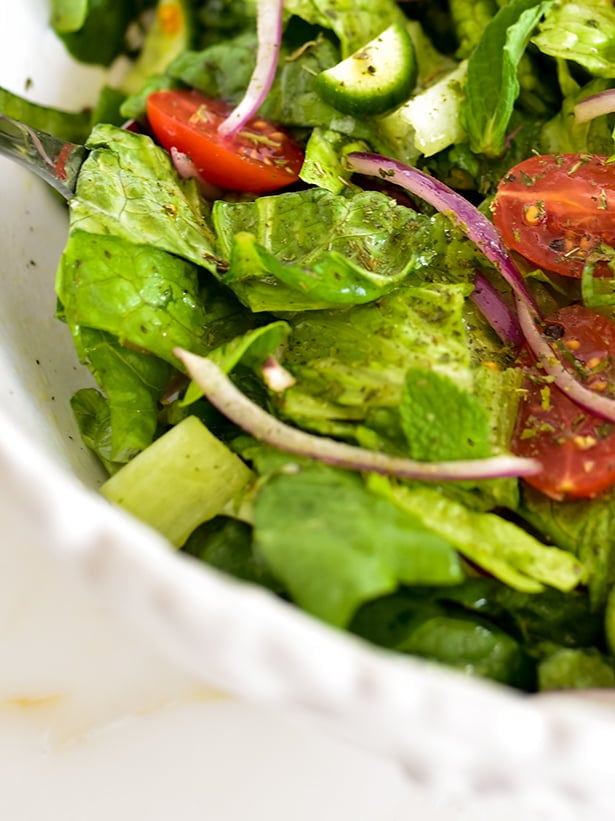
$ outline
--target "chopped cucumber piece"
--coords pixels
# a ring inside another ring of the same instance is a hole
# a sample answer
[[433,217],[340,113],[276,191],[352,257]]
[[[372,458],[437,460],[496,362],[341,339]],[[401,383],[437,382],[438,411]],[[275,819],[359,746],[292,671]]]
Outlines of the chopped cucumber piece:
[[176,546],[181,547],[197,526],[219,514],[228,503],[233,501],[252,478],[251,472],[242,461],[221,442],[195,416],[190,416],[172,428],[105,482],[100,490],[104,496],[163,534]]
[[316,88],[324,100],[342,112],[357,115],[377,115],[392,109],[407,99],[416,82],[417,68],[414,46],[409,34],[402,24],[394,23],[373,40],[333,67],[320,73],[316,79]]

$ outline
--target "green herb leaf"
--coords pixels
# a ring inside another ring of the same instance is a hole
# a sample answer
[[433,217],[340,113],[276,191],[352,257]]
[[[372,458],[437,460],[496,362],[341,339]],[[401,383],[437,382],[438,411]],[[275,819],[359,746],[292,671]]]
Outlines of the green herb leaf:
[[486,409],[478,399],[447,376],[426,368],[410,368],[407,372],[400,405],[401,424],[408,443],[410,457],[420,461],[440,461],[458,459],[482,458],[491,455],[489,421]]
[[501,8],[484,30],[480,41],[469,59],[465,91],[465,102],[462,108],[462,115],[473,151],[497,158],[503,151],[509,122],[520,87],[517,75],[518,65],[537,24],[553,1],[538,3],[534,0],[512,0]]
[[388,501],[371,494],[356,475],[324,466],[302,467],[290,465],[285,471],[272,476],[259,491],[254,504],[255,545],[277,578],[282,581],[295,601],[309,612],[335,625],[346,626],[360,604],[397,588],[399,582],[427,584],[456,583],[463,577],[456,554],[444,539],[426,530],[415,516],[406,514]]

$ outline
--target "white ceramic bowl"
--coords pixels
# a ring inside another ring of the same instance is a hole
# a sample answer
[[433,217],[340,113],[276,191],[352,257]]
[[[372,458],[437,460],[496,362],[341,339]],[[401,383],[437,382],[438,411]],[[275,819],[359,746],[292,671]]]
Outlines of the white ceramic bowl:
[[[461,808],[472,806],[472,817],[504,817],[504,807],[526,817],[604,819],[615,806],[610,780],[615,714],[608,706],[569,695],[530,698],[417,661],[380,652],[320,624],[259,589],[235,583],[173,552],[159,536],[112,508],[95,493],[102,474],[81,443],[68,406],[69,396],[89,378],[76,361],[67,331],[54,317],[53,278],[66,230],[65,208],[43,184],[6,160],[0,160],[0,279],[0,505],[2,578],[0,589],[2,628],[23,608],[29,613],[17,638],[5,629],[0,631],[4,657],[31,641],[40,659],[58,660],[45,644],[45,607],[36,596],[45,594],[52,574],[70,577],[73,594],[124,625],[149,649],[160,670],[160,655],[167,659],[171,689],[184,686],[182,675],[253,704],[310,717],[330,732],[395,763],[428,800],[432,797],[447,818],[461,818]],[[46,0],[23,0],[0,31],[0,84],[37,101],[75,108],[92,100],[102,76],[99,71],[74,66],[48,28]],[[98,705],[98,719],[109,720],[143,706],[141,688],[136,700],[108,689]],[[27,663],[17,663],[1,677],[0,700],[31,680]],[[95,622],[85,620],[80,635],[101,639]],[[65,623],[80,620],[77,604]],[[154,686],[147,704],[161,696]],[[39,699],[35,688],[23,697]],[[148,670],[149,656],[140,669]]]

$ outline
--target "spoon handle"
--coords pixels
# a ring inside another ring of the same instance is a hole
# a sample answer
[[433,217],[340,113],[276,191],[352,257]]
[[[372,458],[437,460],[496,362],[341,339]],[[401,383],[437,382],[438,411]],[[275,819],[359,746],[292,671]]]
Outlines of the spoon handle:
[[0,154],[11,158],[36,174],[53,187],[66,199],[70,200],[74,195],[77,177],[82,164],[87,154],[87,149],[81,145],[67,142],[27,125],[4,114],[0,114]]

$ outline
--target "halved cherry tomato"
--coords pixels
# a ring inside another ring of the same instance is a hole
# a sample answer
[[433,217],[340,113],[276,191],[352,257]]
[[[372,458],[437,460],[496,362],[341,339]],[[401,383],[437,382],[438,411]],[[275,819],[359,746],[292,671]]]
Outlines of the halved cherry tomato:
[[595,272],[598,276],[610,273],[600,251],[600,245],[615,247],[615,166],[605,157],[593,155],[566,154],[534,156],[513,167],[500,183],[493,205],[494,221],[508,248],[517,252],[537,266],[547,271],[570,277],[580,277],[587,260],[596,262]]
[[277,190],[296,182],[303,160],[303,151],[284,130],[259,117],[254,118],[234,136],[224,137],[218,133],[218,128],[234,108],[223,101],[209,98],[194,90],[163,90],[151,94],[147,100],[147,117],[154,135],[161,145],[168,150],[174,148],[190,157],[198,172],[206,182],[223,189],[254,193]]
[[[556,387],[532,359],[528,351],[523,350],[518,362],[526,368],[525,395],[521,402],[511,448],[516,455],[537,458],[543,465],[543,471],[524,480],[553,499],[592,498],[615,483],[615,426],[581,408]],[[608,319],[580,305],[572,305],[561,309],[546,320],[544,332],[551,340],[565,366],[592,390],[610,395],[615,392],[615,324]]]

